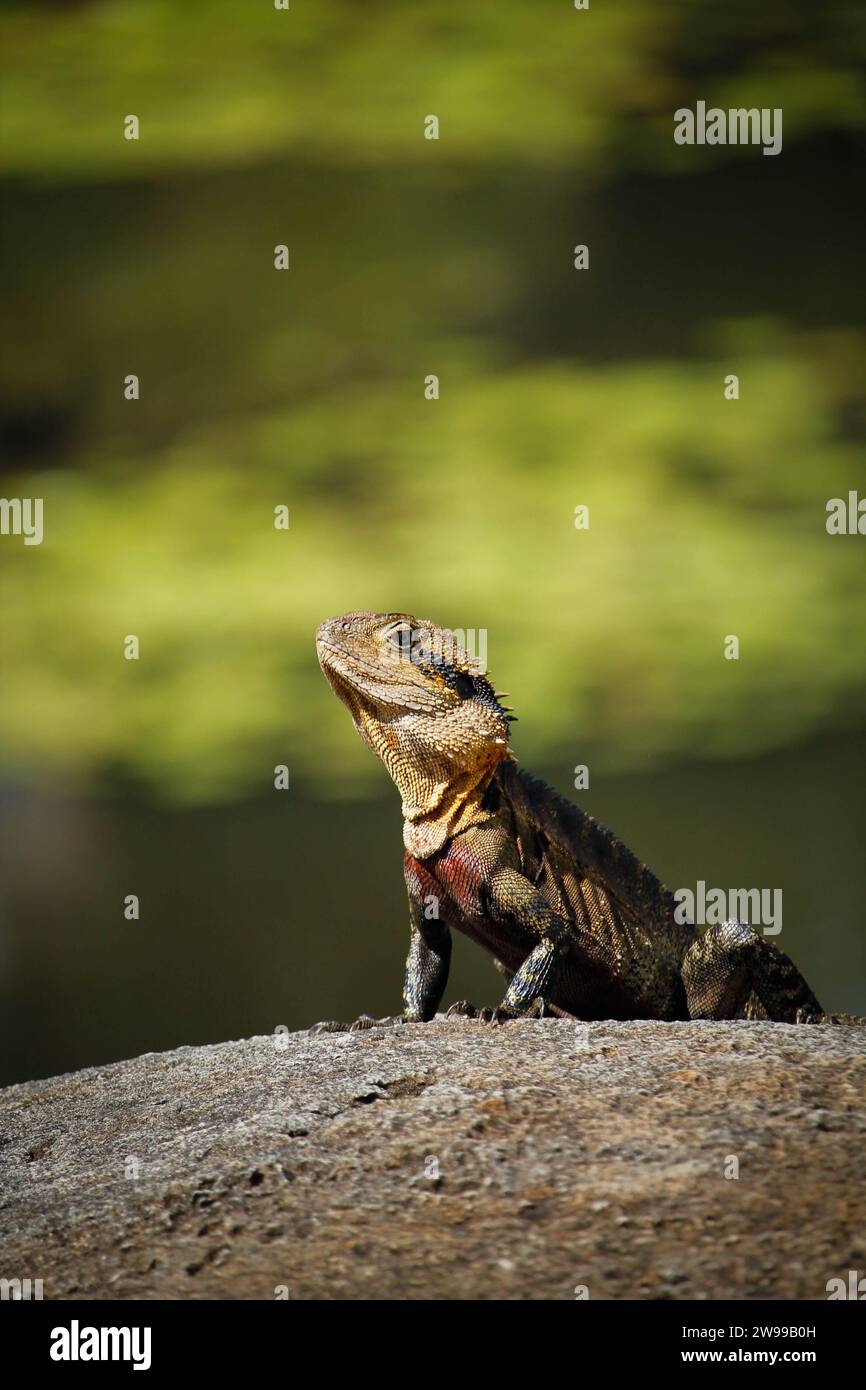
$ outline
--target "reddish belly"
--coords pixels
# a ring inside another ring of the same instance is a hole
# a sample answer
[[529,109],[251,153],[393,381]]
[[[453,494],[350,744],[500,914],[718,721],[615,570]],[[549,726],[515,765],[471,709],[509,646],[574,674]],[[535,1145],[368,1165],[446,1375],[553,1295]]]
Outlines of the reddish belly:
[[418,861],[407,853],[405,857],[407,878],[413,891],[418,891],[422,899],[432,895],[438,898],[441,918],[475,941],[513,971],[517,969],[529,953],[534,943],[529,936],[523,944],[515,940],[515,925],[496,924],[489,916],[485,887],[484,866],[468,846],[459,840],[450,842],[440,854],[427,861]]

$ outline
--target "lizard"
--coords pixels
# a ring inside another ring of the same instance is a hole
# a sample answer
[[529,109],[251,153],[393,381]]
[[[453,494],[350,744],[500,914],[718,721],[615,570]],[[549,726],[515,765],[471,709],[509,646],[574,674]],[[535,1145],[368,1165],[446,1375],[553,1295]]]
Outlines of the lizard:
[[482,1009],[463,999],[446,1012],[487,1023],[549,1015],[582,1019],[720,1020],[738,1018],[810,1023],[828,1018],[795,964],[768,939],[737,918],[701,930],[681,918],[674,896],[610,830],[518,766],[509,742],[513,715],[478,664],[448,630],[408,614],[358,611],[322,622],[316,636],[318,661],[333,690],[348,709],[358,733],[383,762],[402,798],[405,881],[409,898],[410,935],[401,1014],[380,1021],[363,1014],[353,1025],[327,1021],[313,1026],[319,1032],[428,1021],[435,1016],[448,981],[452,929],[461,931],[492,955],[508,984],[500,1005]]

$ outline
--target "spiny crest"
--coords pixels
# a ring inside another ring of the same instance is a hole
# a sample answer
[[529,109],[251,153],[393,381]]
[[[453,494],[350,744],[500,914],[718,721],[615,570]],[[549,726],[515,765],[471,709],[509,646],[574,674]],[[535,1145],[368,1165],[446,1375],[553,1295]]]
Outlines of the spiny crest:
[[400,656],[433,681],[440,681],[458,695],[461,700],[473,699],[510,722],[516,722],[510,707],[500,704],[500,696],[506,697],[507,692],[495,692],[482,662],[468,651],[463,632],[440,627],[427,620],[415,618],[406,614],[389,615],[394,626],[387,633]]
[[[515,721],[510,706],[503,704],[486,673],[486,632],[482,630],[452,630],[406,613],[355,612],[328,620],[319,627],[317,639],[320,661],[337,694],[348,704],[359,725],[375,717],[376,708],[391,710],[399,708],[435,719],[448,714],[450,720],[463,708],[474,705],[478,718],[464,724],[467,735],[474,727],[476,742],[486,729],[496,744],[504,743],[502,724]],[[447,738],[457,744],[459,730],[452,729]],[[432,726],[426,735],[431,742],[434,736]]]

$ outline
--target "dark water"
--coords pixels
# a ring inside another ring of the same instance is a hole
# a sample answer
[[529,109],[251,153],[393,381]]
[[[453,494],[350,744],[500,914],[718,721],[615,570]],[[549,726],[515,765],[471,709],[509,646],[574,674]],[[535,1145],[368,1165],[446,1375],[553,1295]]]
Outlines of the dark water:
[[[381,793],[359,803],[326,804],[299,788],[235,806],[181,811],[129,803],[6,793],[2,809],[2,877],[0,881],[0,1081],[8,1083],[155,1050],[304,1026],[319,1018],[393,1012],[398,1006],[408,923],[402,884],[399,804],[383,776]],[[581,803],[618,832],[674,888],[704,880],[713,886],[783,888],[783,932],[774,939],[796,959],[826,1008],[866,1013],[866,936],[863,929],[866,865],[863,842],[866,737],[749,761],[599,779]],[[462,996],[495,1003],[502,981],[482,952],[459,938],[446,1002]],[[133,892],[142,900],[139,922],[124,920],[123,899]],[[547,778],[568,793],[567,769],[547,769]]]

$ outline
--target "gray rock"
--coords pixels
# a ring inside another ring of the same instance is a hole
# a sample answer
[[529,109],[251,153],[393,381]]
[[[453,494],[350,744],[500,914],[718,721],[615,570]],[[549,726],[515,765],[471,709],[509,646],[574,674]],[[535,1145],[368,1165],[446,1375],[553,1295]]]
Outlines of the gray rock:
[[10,1088],[0,1094],[0,1278],[43,1279],[45,1298],[275,1298],[284,1289],[291,1298],[573,1298],[579,1284],[594,1298],[826,1298],[827,1279],[847,1275],[866,1224],[861,1135],[866,1117],[866,1029],[841,1025],[602,1023],[578,1033],[568,1021],[544,1020],[493,1026],[439,1018],[433,1024],[342,1035],[294,1034],[178,1050]]

